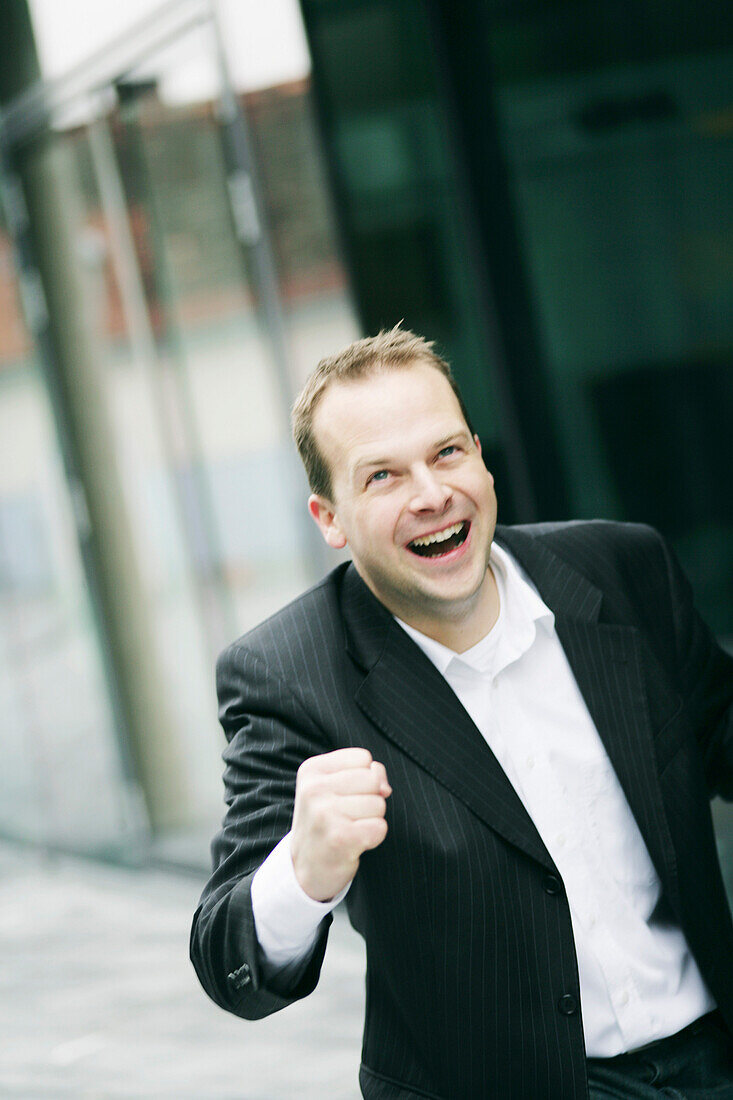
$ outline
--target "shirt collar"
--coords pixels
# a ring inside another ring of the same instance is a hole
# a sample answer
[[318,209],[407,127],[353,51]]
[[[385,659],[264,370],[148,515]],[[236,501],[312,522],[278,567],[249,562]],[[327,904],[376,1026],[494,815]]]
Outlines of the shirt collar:
[[505,573],[507,592],[507,608],[521,608],[522,616],[533,622],[546,621],[550,626],[554,625],[554,614],[541,598],[537,589],[525,570],[509,552],[493,541],[489,560]]

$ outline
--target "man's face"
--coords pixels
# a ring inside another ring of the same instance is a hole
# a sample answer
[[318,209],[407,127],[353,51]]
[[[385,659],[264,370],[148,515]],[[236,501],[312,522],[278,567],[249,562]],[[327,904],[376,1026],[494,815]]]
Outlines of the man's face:
[[462,621],[480,615],[487,600],[487,567],[496,519],[496,501],[492,478],[484,466],[477,438],[472,438],[447,379],[431,365],[418,361],[408,367],[373,374],[356,381],[333,383],[324,394],[315,412],[314,427],[319,446],[332,474],[333,500],[313,494],[308,505],[328,544],[335,548],[349,547],[358,572],[380,601],[394,614],[426,633],[442,621]]

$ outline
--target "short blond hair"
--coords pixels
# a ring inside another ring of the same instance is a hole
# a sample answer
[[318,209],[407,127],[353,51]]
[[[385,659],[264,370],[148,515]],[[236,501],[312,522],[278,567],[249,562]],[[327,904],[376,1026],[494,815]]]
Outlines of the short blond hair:
[[340,352],[322,359],[307,380],[293,407],[291,420],[293,436],[306,472],[312,493],[331,499],[333,490],[331,472],[319,448],[314,431],[314,414],[326,390],[333,382],[347,382],[385,371],[408,368],[418,362],[432,366],[444,375],[457,399],[463,416],[470,431],[474,433],[466,408],[449,364],[435,352],[433,342],[402,328],[399,324],[390,330],[382,330],[377,336],[364,338],[353,342]]

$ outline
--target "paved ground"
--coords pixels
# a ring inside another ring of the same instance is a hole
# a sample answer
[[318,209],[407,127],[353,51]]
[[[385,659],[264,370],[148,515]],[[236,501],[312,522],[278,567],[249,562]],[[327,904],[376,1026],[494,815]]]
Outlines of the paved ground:
[[[320,984],[312,997],[260,1022],[246,1022],[224,1013],[206,998],[187,959],[190,920],[206,875],[208,839],[202,833],[171,838],[152,853],[155,858],[177,863],[180,870],[127,869],[0,842],[0,1100],[292,1100],[359,1100],[357,1081],[363,1008],[364,958],[361,941],[337,912]],[[733,805],[714,804],[721,859],[730,897],[733,902]]]
[[34,1100],[276,1100],[356,1100],[363,1001],[363,950],[342,913],[336,916],[320,986],[309,999],[263,1021],[245,1022],[223,1012],[206,998],[188,961],[188,930],[204,877],[151,870],[135,871],[0,844],[0,1098]]

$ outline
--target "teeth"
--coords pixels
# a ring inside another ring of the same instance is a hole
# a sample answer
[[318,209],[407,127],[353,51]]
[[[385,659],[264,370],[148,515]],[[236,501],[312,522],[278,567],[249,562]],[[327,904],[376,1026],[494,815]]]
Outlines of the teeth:
[[448,528],[437,533],[413,540],[411,545],[422,546],[427,546],[437,542],[441,542],[445,541],[452,536],[457,534],[462,530],[463,522],[459,522]]

